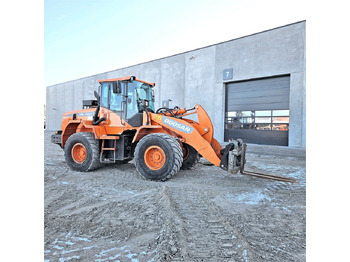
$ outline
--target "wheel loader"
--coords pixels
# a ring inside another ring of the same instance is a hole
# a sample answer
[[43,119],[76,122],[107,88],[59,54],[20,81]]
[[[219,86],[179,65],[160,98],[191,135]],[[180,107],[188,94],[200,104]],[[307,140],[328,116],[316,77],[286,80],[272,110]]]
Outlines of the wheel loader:
[[[155,110],[153,84],[138,79],[134,76],[127,77],[99,80],[99,89],[95,94],[96,100],[83,100],[83,110],[70,111],[63,114],[61,129],[51,136],[51,141],[63,148],[66,162],[72,170],[84,172],[93,170],[106,163],[126,163],[133,159],[138,172],[147,179],[155,181],[166,181],[176,174],[180,169],[190,169],[197,164],[199,157],[203,157],[214,165],[232,173],[244,172],[246,144],[242,139],[232,140],[224,149],[213,136],[214,132],[213,125],[207,113],[202,106],[198,104],[189,109],[176,107],[171,109],[163,107]],[[187,116],[197,114],[198,121],[194,121]]]

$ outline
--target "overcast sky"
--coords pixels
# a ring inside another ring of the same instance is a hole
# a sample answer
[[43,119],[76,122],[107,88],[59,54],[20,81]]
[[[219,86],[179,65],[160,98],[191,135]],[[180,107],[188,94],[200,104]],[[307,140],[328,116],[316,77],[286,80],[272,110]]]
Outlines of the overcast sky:
[[250,34],[306,19],[303,1],[272,1],[206,0],[149,0],[145,1],[97,0],[59,0],[45,0],[44,10],[45,86],[63,82],[128,66],[214,44]]

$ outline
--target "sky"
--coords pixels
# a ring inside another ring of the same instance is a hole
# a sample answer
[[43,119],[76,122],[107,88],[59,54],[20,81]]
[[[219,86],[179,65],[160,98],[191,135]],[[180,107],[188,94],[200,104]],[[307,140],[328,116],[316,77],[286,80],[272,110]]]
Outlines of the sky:
[[98,0],[59,0],[44,0],[44,50],[45,86],[93,75],[187,51],[292,23],[307,19],[301,1],[279,1],[267,0],[263,1],[213,0],[150,0],[144,1]]

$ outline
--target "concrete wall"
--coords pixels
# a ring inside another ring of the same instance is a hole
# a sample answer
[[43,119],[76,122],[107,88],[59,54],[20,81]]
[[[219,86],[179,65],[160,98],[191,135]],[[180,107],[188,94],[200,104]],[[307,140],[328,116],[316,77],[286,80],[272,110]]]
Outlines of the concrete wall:
[[[223,93],[225,92],[224,83],[241,80],[289,74],[291,78],[290,83],[290,113],[289,146],[294,147],[306,147],[306,118],[305,105],[306,99],[305,92],[306,88],[305,83],[305,22],[301,22],[249,36],[216,45],[216,64],[215,83],[218,89],[221,87]],[[222,77],[222,73],[225,68],[233,68],[233,79],[229,81],[223,82]],[[225,103],[223,100],[220,114],[224,117],[225,107]]]
[[[156,83],[155,90],[156,108],[161,107],[162,100],[173,99],[169,106],[192,107],[198,103],[205,108],[212,120],[215,130],[214,137],[222,142],[224,138],[225,92],[225,84],[229,82],[265,77],[290,74],[290,118],[289,147],[306,147],[306,120],[305,103],[306,99],[305,72],[305,21],[289,25],[221,43],[152,61],[140,64],[47,87],[47,130],[59,130],[63,112],[81,108],[83,99],[94,99],[93,91],[98,89],[98,79],[103,79],[133,75],[142,80]],[[233,68],[233,80],[223,81],[223,69]]]

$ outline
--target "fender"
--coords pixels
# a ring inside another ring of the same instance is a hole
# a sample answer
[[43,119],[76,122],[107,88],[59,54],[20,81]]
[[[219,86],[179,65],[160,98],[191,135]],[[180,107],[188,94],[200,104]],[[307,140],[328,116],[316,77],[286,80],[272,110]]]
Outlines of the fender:
[[133,139],[132,142],[133,143],[137,142],[145,136],[152,133],[167,133],[162,126],[158,125],[146,125],[140,127],[135,134]]
[[62,128],[61,141],[61,147],[64,148],[66,142],[69,137],[70,136],[75,133],[77,129],[80,124],[80,122],[72,122],[74,123],[69,123],[64,127],[66,128]]
[[[206,122],[209,127],[203,127],[201,123],[199,123],[199,129],[203,129],[207,128],[207,131],[202,134],[198,131],[195,124],[193,126],[186,118],[186,120],[163,115],[150,113],[150,117],[152,124],[157,124],[165,129],[168,129],[174,133],[184,142],[190,145],[194,148],[205,158],[216,166],[220,166],[221,160],[215,151],[219,149],[217,141],[214,142],[215,150],[212,148],[211,142],[213,139],[212,132],[208,134],[209,129],[212,125],[209,118],[210,123]],[[199,116],[199,120],[205,121],[208,116],[205,114],[200,118]]]

